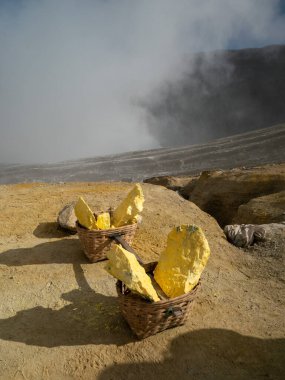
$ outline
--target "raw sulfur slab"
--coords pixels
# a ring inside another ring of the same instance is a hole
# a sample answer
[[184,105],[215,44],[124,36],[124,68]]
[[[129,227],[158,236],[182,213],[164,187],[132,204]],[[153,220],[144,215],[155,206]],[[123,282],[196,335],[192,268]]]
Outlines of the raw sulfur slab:
[[102,213],[98,215],[97,220],[97,224],[98,228],[103,230],[110,229],[110,215],[107,211],[106,213]]
[[142,189],[140,185],[137,183],[128,195],[116,209],[113,214],[112,223],[115,227],[119,227],[125,225],[135,223],[138,221],[139,214],[143,209],[144,197]]
[[198,282],[208,260],[210,253],[210,248],[202,230],[196,226],[183,225],[179,227],[176,227],[169,233],[166,248],[161,255],[154,272],[154,278],[168,297],[172,298],[186,293],[192,290]]
[[137,293],[150,300],[155,301],[159,301],[159,298],[151,282],[150,277],[146,273],[143,267],[139,263],[134,255],[118,245],[116,245],[106,254],[109,260],[105,268],[108,272],[116,278],[120,280],[131,290]]
[[89,207],[82,197],[79,197],[74,209],[75,213],[76,216],[80,224],[88,229],[98,229],[96,222],[95,216],[94,215]]

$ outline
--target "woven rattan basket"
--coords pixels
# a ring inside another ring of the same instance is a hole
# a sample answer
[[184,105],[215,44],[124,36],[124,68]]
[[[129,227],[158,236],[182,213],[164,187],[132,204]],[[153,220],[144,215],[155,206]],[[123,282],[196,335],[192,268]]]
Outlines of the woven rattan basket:
[[[136,335],[140,339],[153,335],[166,329],[182,325],[185,323],[189,315],[193,299],[194,299],[197,291],[200,286],[200,281],[192,291],[181,296],[152,303],[135,294],[131,293],[129,289],[120,281],[117,281],[117,291],[119,298],[120,309],[124,317],[128,323],[131,329]],[[157,264],[156,262],[145,267],[147,272],[152,272]]]
[[122,236],[127,243],[131,244],[135,234],[137,228],[137,224],[133,224],[127,225],[121,227],[104,230],[89,230],[82,226],[77,221],[76,224],[77,232],[85,254],[91,262],[95,262],[100,261],[106,259],[106,254],[109,250],[114,242],[113,236]]

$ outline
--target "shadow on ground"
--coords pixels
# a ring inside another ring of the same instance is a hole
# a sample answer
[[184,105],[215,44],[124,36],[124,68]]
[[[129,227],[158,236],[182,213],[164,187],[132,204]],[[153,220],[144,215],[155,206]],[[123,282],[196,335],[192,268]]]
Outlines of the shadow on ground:
[[11,341],[21,342],[30,345],[49,347],[94,344],[113,344],[122,345],[131,341],[135,340],[121,315],[119,309],[117,297],[107,296],[97,293],[91,289],[85,278],[80,264],[74,264],[73,266],[79,289],[76,289],[62,295],[62,299],[71,303],[58,310],[46,308],[40,306],[18,312],[15,316],[5,319],[0,319],[0,339]]
[[56,241],[43,243],[30,248],[11,249],[0,254],[0,264],[10,266],[35,265],[57,263],[57,264],[70,263],[70,264],[77,263],[87,263],[88,261],[85,256],[82,249],[78,237],[73,239],[64,239]]
[[284,379],[285,367],[285,339],[260,339],[241,335],[230,330],[218,329],[205,329],[193,331],[177,337],[170,343],[170,348],[162,362],[146,362],[127,364],[118,364],[110,367],[103,371],[97,380],[133,380],[145,379],[152,380],[162,379],[197,380],[209,380],[226,379],[231,380],[244,379],[248,380],[261,379]]
[[76,234],[76,232],[73,232],[62,229],[57,222],[44,222],[46,223],[41,223],[37,226],[33,232],[34,236],[38,237],[39,238],[60,238]]

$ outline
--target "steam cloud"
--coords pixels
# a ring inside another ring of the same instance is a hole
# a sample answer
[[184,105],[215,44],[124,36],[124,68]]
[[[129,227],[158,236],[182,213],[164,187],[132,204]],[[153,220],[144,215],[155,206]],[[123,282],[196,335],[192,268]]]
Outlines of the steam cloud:
[[162,143],[158,134],[152,133],[151,125],[147,125],[145,110],[141,105],[141,100],[151,99],[151,94],[170,78],[179,79],[185,70],[188,53],[233,47],[260,46],[273,43],[282,43],[285,35],[284,18],[280,11],[281,2],[277,0],[178,0],[146,0],[142,1],[124,0],[93,0],[78,1],[74,0],[10,1],[0,1],[0,163],[30,163],[51,162],[156,147]]
[[188,70],[183,75],[181,79],[173,81],[168,80],[146,100],[141,104],[145,108],[150,131],[163,146],[172,146],[203,143],[222,137],[247,132],[280,124],[285,122],[285,109],[284,105],[285,93],[285,45],[273,45],[257,49],[225,50],[206,53],[198,53],[193,55],[187,65]]

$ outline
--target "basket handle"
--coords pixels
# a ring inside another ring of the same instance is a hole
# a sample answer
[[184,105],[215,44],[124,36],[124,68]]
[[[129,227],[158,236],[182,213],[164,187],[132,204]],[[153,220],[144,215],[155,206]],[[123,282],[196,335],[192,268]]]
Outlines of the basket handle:
[[136,252],[123,238],[121,234],[115,234],[109,237],[111,238],[121,245],[122,245],[123,248],[130,252],[134,254],[139,263],[143,265],[143,262],[139,256]]

